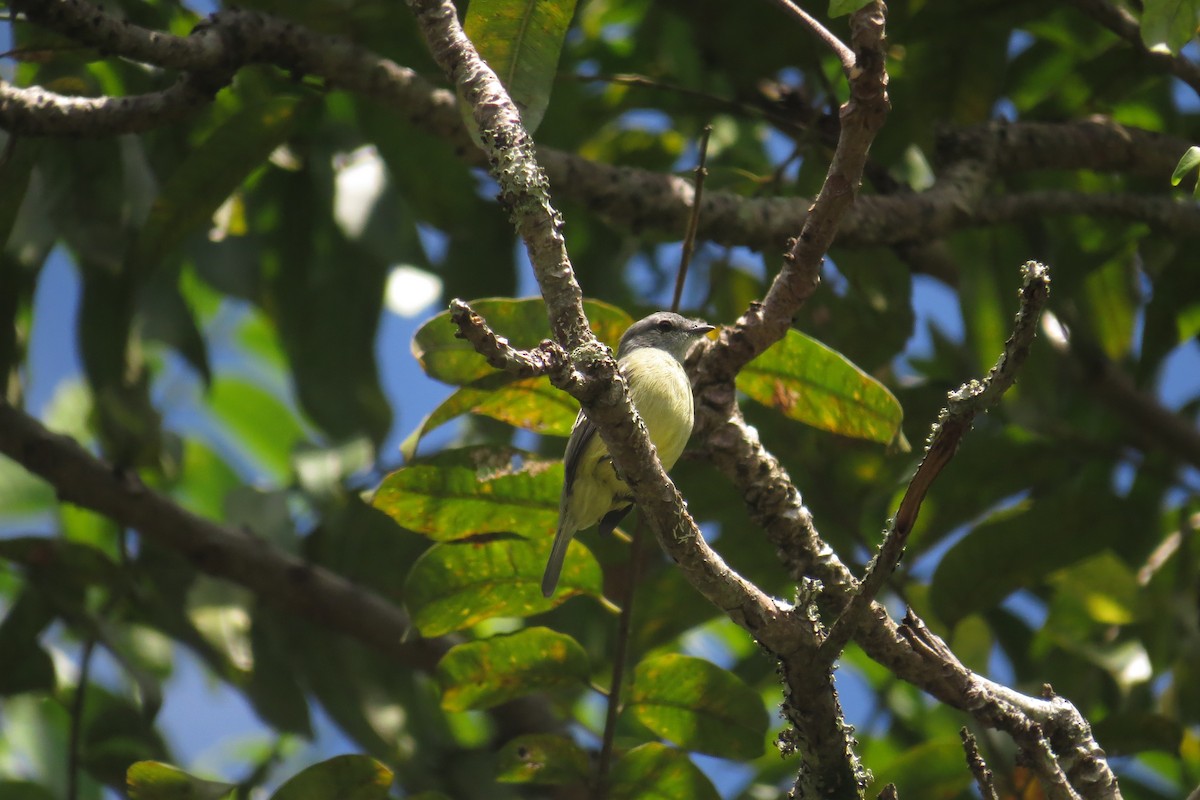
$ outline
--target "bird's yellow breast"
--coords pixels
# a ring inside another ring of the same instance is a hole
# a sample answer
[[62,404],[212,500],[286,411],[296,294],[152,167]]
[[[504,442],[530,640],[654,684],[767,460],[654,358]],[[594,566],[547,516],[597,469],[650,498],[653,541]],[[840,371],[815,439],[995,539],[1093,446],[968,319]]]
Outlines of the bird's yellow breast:
[[[669,354],[653,348],[641,348],[627,355],[619,362],[633,402],[644,422],[664,468],[669,470],[679,458],[690,437],[694,419],[694,409],[690,383],[681,364]],[[586,446],[580,457],[575,483],[562,508],[563,523],[569,531],[585,529],[595,524],[608,512],[630,505],[629,489],[617,475],[601,438],[596,434]]]
[[664,468],[669,470],[679,458],[690,436],[694,420],[694,409],[690,383],[682,366],[676,359],[664,351],[653,348],[641,348],[627,355],[621,362],[621,369],[626,378],[632,401],[646,425]]

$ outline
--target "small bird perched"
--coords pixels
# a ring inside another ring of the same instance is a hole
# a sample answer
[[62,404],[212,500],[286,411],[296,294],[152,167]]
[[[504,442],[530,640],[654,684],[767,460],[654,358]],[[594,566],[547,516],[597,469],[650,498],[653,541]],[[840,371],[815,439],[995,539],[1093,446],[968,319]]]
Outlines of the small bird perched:
[[[692,388],[682,363],[691,346],[715,327],[702,321],[691,320],[673,312],[656,312],[631,325],[621,337],[617,353],[618,365],[626,381],[632,401],[645,424],[664,469],[670,469],[678,459],[690,436],[694,419]],[[574,424],[564,455],[565,470],[558,528],[542,582],[543,596],[553,596],[568,546],[575,533],[599,522],[601,533],[610,533],[634,505],[627,486],[617,475],[607,448],[582,409]]]

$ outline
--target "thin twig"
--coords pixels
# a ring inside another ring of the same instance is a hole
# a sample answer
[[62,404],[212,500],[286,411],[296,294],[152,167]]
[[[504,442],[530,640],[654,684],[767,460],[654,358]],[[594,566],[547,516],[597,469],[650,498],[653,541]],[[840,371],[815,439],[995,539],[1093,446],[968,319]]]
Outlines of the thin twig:
[[822,41],[828,46],[841,62],[843,70],[847,77],[851,77],[856,65],[856,59],[853,50],[840,40],[817,20],[790,0],[772,0],[775,4],[787,12],[797,17]]
[[95,638],[89,636],[84,642],[81,651],[79,673],[76,691],[71,703],[70,716],[71,720],[68,743],[67,762],[67,779],[66,796],[67,800],[77,800],[79,796],[80,756],[80,745],[82,734],[84,709],[92,654],[96,643]]
[[1032,260],[1022,266],[1021,301],[1011,333],[997,362],[982,382],[971,380],[949,395],[948,404],[933,427],[923,459],[912,478],[878,553],[869,566],[866,574],[821,648],[824,659],[830,664],[837,658],[857,629],[862,617],[897,566],[924,499],[933,483],[954,455],[976,416],[994,406],[1015,381],[1017,372],[1027,357],[1038,327],[1038,321],[1049,295],[1050,278],[1048,267]]
[[704,181],[707,175],[706,163],[708,146],[712,130],[711,124],[707,124],[703,128],[699,144],[699,161],[694,170],[694,193],[687,231],[684,237],[680,263],[677,275],[670,311],[678,311],[686,276],[694,250],[703,190]]
[[643,526],[642,515],[638,514],[637,522],[631,539],[626,592],[622,603],[614,649],[612,679],[607,699],[605,726],[598,762],[594,796],[598,800],[604,800],[607,794],[607,777],[611,761],[620,704],[621,690],[628,653],[634,601],[643,559],[643,551],[641,546]]
[[979,751],[977,742],[966,726],[960,728],[960,733],[968,766],[977,783],[983,800],[998,800],[992,773]]

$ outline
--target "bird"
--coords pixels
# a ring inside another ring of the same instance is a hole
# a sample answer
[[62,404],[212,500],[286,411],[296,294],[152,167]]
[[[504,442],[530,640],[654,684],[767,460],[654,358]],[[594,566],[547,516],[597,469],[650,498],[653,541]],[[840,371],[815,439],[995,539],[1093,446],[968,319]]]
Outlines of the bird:
[[[664,469],[669,471],[681,454],[691,434],[694,420],[694,404],[691,386],[682,363],[692,345],[715,328],[711,324],[660,310],[632,324],[621,337],[617,352],[617,364],[623,375],[632,401],[644,423]],[[583,409],[576,418],[563,458],[564,476],[557,530],[541,585],[544,598],[555,593],[568,546],[575,533],[599,522],[601,533],[610,533],[632,508],[633,498],[626,484],[616,474],[609,451]]]

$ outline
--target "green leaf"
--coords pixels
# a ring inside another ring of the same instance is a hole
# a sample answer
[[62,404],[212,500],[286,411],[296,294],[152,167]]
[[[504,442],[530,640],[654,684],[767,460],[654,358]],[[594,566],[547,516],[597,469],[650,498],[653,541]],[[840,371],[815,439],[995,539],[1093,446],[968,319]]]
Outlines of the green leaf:
[[1133,274],[1137,260],[1137,243],[1131,242],[1103,264],[1089,272],[1084,280],[1081,300],[1085,305],[1089,327],[1109,359],[1120,362],[1131,352],[1137,315],[1137,277]]
[[836,17],[850,14],[868,5],[873,0],[830,0],[828,16],[836,18]]
[[1145,0],[1142,16],[1141,35],[1143,43],[1152,51],[1178,54],[1183,47],[1195,37],[1198,22],[1200,22],[1200,2],[1196,0]]
[[440,541],[455,540],[482,533],[513,532],[540,540],[553,534],[557,525],[559,499],[563,480],[561,463],[524,456],[519,466],[513,467],[510,452],[481,447],[443,452],[426,461],[401,468],[385,477],[371,502],[402,526]]
[[442,694],[441,703],[443,708],[451,712],[490,708],[533,692],[571,685],[587,685],[590,668],[587,654],[579,643],[571,637],[543,627],[531,627],[506,635],[499,635],[483,640],[457,645],[449,650],[438,663],[436,673]]
[[385,800],[393,780],[393,772],[375,759],[360,755],[341,755],[311,766],[290,779],[273,794],[271,800],[327,800],[332,797],[341,800]]
[[570,395],[553,387],[546,376],[514,380],[511,375],[495,372],[457,390],[420,423],[419,427],[401,444],[401,451],[407,461],[413,459],[420,439],[429,431],[465,413],[474,413],[489,417],[522,429],[545,435],[568,436],[578,412],[578,404]]
[[234,784],[205,780],[194,776],[172,765],[154,761],[140,761],[130,765],[126,774],[126,787],[130,800],[219,800],[231,796],[237,788]]
[[[1113,495],[1081,494],[1075,489],[1020,504],[996,513],[976,526],[963,538],[952,546],[938,564],[932,579],[930,599],[938,618],[950,625],[970,614],[990,609],[1018,588],[1033,586],[1050,574],[1096,552],[1138,525]],[[1079,496],[1088,496],[1089,503],[1080,503]]]
[[1200,147],[1195,146],[1191,146],[1183,155],[1175,168],[1171,178],[1171,185],[1176,186],[1191,172],[1200,167]]
[[524,783],[550,785],[575,784],[585,782],[589,776],[589,760],[587,755],[575,742],[563,735],[549,734],[529,734],[517,737],[507,742],[497,755],[496,781],[504,783]]
[[575,0],[472,0],[463,23],[465,31],[489,65],[497,74],[520,111],[524,126],[532,134],[539,126],[547,106],[556,75],[560,52],[576,5]]
[[670,654],[641,661],[635,671],[627,706],[639,721],[656,734],[687,749],[732,759],[751,759],[761,755],[769,718],[759,695],[734,674],[700,658],[675,654]]
[[962,742],[956,734],[936,737],[904,749],[890,762],[880,761],[880,765],[874,768],[877,788],[889,783],[895,783],[902,797],[952,797],[959,796],[966,791],[971,782],[970,774],[962,769]]
[[31,474],[20,465],[4,456],[0,456],[0,505],[7,520],[15,520],[52,511],[55,506],[55,494],[53,489],[41,479]]
[[692,800],[717,800],[720,796],[710,781],[683,752],[656,742],[651,742],[634,748],[623,755],[614,765],[610,778],[609,800],[676,800],[683,797]]
[[9,607],[0,625],[0,653],[4,653],[4,667],[0,671],[0,696],[9,696],[31,691],[51,691],[55,686],[55,671],[51,656],[39,645],[38,638],[54,618],[53,610],[40,593],[26,588]]
[[1157,750],[1173,754],[1178,752],[1184,737],[1184,732],[1179,720],[1161,713],[1128,711],[1118,711],[1098,720],[1092,727],[1096,740],[1104,742],[1105,752],[1113,757],[1126,756],[1150,750]]
[[237,447],[252,457],[256,463],[279,481],[290,475],[292,452],[305,435],[295,413],[268,391],[239,378],[220,377],[214,381],[210,391],[209,406],[212,413],[227,430]]
[[[25,196],[29,179],[41,148],[40,140],[34,138],[19,139],[7,154],[9,157],[0,164],[0,185],[7,187],[0,197],[0,250],[5,245]],[[8,137],[13,134],[6,134],[0,142],[0,151],[9,147]]]
[[420,634],[427,637],[440,636],[497,616],[527,616],[549,610],[578,593],[599,597],[602,591],[602,574],[598,562],[582,544],[573,540],[569,547],[558,589],[552,598],[543,597],[540,585],[551,542],[537,543],[511,538],[438,544],[426,551],[411,568],[405,587],[406,605]]
[[242,184],[253,170],[264,164],[272,151],[287,139],[296,128],[305,104],[300,97],[281,95],[242,108],[226,120],[178,163],[157,197],[131,251],[131,264],[136,269],[156,264],[177,247],[188,234],[199,227],[209,225],[214,213],[236,188]]
[[737,377],[737,388],[763,405],[780,411],[787,417],[820,429],[846,436],[884,443],[893,442],[900,431],[904,411],[895,397],[887,388],[835,351],[795,330],[789,330],[786,336],[749,364]]
[[30,781],[0,779],[0,796],[8,800],[55,800],[55,795],[46,787]]
[[[413,337],[412,353],[430,377],[454,385],[465,385],[496,372],[465,340],[456,337],[457,328],[450,319],[449,312],[443,312],[421,326]],[[506,337],[514,347],[525,349],[532,348],[551,335],[544,302],[541,298],[508,299],[503,297],[471,301],[470,306],[482,316],[497,333]],[[619,307],[589,299],[583,304],[592,329],[600,340],[612,347],[616,346],[622,333],[634,320]]]

